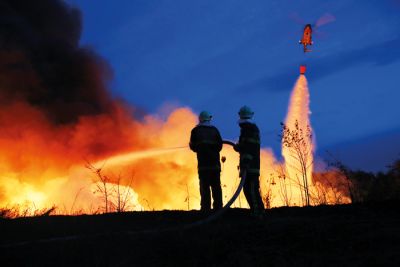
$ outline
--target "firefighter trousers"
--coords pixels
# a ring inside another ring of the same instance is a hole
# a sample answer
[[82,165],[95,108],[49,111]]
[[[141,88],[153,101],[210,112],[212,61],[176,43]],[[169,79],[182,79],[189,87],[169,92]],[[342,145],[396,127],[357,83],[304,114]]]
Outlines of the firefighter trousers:
[[246,199],[249,205],[251,210],[254,212],[259,212],[264,210],[264,205],[262,201],[260,193],[259,176],[258,174],[247,174],[243,189]]
[[220,179],[220,170],[210,170],[204,171],[199,172],[200,187],[201,203],[201,210],[211,210],[211,193],[212,191],[213,205],[213,209],[218,209],[222,208],[222,193]]

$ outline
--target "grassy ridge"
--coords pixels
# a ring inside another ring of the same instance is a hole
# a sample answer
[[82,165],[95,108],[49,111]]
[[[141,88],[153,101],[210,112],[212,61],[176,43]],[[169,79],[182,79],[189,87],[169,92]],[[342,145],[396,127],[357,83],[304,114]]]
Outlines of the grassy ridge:
[[117,214],[37,217],[0,220],[2,261],[1,266],[21,265],[38,266],[48,265],[69,266],[141,266],[145,265],[154,266],[319,266],[400,266],[400,209],[398,203],[386,202],[386,203],[298,208],[279,208],[268,210],[262,219],[253,218],[247,210],[237,209],[230,210],[221,218],[209,224],[185,230],[183,226],[208,216],[196,211],[186,212],[180,211],[136,212]]

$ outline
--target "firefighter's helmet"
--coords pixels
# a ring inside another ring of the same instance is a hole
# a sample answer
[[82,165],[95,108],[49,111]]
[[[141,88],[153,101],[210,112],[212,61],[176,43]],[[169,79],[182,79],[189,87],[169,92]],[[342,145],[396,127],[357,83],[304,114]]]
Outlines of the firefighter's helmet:
[[209,112],[205,111],[202,111],[199,115],[199,121],[202,122],[211,121],[212,117],[212,116]]
[[241,107],[238,113],[240,117],[240,119],[251,119],[253,117],[254,113],[251,109],[251,108],[247,106],[242,106],[244,107]]

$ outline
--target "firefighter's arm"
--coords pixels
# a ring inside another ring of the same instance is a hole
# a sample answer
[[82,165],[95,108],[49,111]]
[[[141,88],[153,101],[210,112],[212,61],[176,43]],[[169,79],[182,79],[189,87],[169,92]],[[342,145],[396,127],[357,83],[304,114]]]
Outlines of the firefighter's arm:
[[197,152],[197,147],[194,133],[193,132],[192,130],[189,144],[189,146],[192,151]]
[[197,152],[197,150],[195,146],[191,141],[189,144],[190,149],[194,152]]

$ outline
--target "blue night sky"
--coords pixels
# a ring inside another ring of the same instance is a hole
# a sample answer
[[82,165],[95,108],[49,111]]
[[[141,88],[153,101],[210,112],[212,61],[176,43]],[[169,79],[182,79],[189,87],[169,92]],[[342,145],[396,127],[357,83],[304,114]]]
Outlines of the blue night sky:
[[[307,77],[311,95],[312,125],[315,131],[320,156],[327,149],[351,167],[374,171],[381,170],[400,154],[400,85],[400,0],[315,0],[309,1],[287,0],[272,1],[206,0],[197,1],[181,0],[169,1],[142,0],[98,1],[70,0],[66,1],[81,9],[83,17],[82,45],[90,45],[109,62],[114,71],[114,80],[111,86],[114,95],[150,113],[156,113],[178,106],[188,106],[196,112],[206,109],[214,113],[214,123],[220,130],[224,138],[235,139],[238,134],[237,111],[244,104],[251,106],[255,112],[255,119],[262,132],[263,146],[271,147],[279,154],[278,134],[286,113],[291,90],[298,76],[298,65],[304,62],[308,67]],[[313,52],[304,54],[298,42],[304,25],[298,22],[314,23],[325,13],[333,14],[336,20],[317,29],[319,34],[314,36]]]

